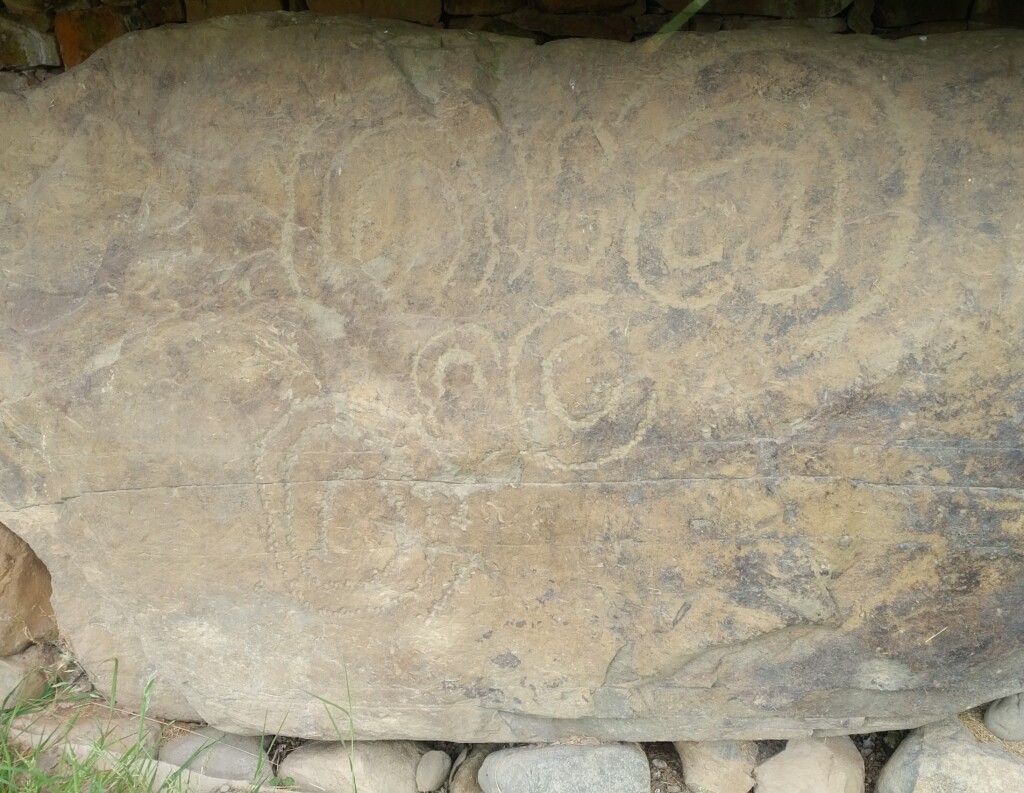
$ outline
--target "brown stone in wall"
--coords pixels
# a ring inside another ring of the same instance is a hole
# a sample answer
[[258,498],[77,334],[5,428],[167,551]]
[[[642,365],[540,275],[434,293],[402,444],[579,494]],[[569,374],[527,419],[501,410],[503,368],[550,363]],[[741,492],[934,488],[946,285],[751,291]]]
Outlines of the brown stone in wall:
[[282,0],[185,0],[185,13],[187,21],[194,22],[215,17],[252,13],[279,11],[283,10]]
[[[923,36],[944,34],[962,32],[967,31],[970,23],[966,20],[955,20],[924,22],[902,28],[896,29],[896,35],[911,36]],[[885,35],[892,35],[888,31]]]
[[467,30],[477,32],[495,33],[506,36],[530,39],[537,43],[543,42],[546,38],[543,34],[521,28],[515,25],[501,17],[489,16],[478,16],[474,17],[450,17],[446,22],[446,27],[455,30]]
[[656,14],[642,14],[635,18],[635,32],[636,36],[656,33],[662,30],[666,24],[670,22],[672,16],[664,13]]
[[967,19],[972,0],[876,0],[873,15],[873,20],[876,27],[897,28],[924,22]]
[[721,21],[721,30],[760,29],[808,28],[821,33],[842,33],[847,31],[846,21],[840,17],[786,19],[755,17],[731,16],[722,16]]
[[851,4],[848,12],[846,16],[848,25],[852,32],[862,34],[871,34],[874,28],[874,24],[872,18],[875,2],[875,0],[854,0]]
[[471,16],[475,15],[486,16],[505,14],[516,10],[525,4],[525,0],[444,0],[444,11],[449,14],[460,16]]
[[631,41],[635,34],[635,23],[633,17],[617,14],[550,14],[525,8],[501,18],[520,28],[541,33],[556,38],[569,37],[607,39],[626,42]]
[[59,624],[101,685],[119,658],[119,699],[156,674],[155,713],[189,712],[231,732],[337,737],[320,697],[354,708],[358,736],[494,742],[590,737],[676,741],[844,733],[918,725],[1024,687],[1024,288],[1023,33],[1015,31],[891,41],[788,30],[669,36],[658,48],[598,41],[529,42],[356,18],[268,13],[140,32],[24,96],[0,95],[0,519],[28,541],[51,570]]
[[308,0],[307,4],[310,11],[331,14],[354,14],[365,16],[405,20],[426,25],[433,25],[439,21],[442,10],[442,0]]
[[4,8],[10,14],[30,21],[32,25],[42,31],[50,30],[51,26],[49,22],[49,15],[53,8],[54,3],[49,0],[4,0],[0,5],[0,16]]
[[540,11],[555,14],[568,14],[597,13],[617,10],[631,4],[634,0],[532,0],[532,4]]
[[0,12],[0,68],[21,69],[43,66],[59,66],[60,62],[56,42],[53,36],[40,30],[28,20],[6,16]]
[[[828,17],[841,13],[850,4],[851,0],[711,0],[701,10],[706,13],[727,14],[731,15],[770,16],[787,18]],[[681,10],[689,5],[689,0],[659,0],[659,5],[674,10]]]
[[107,6],[99,6],[92,8],[61,11],[57,13],[54,25],[55,34],[64,66],[69,68],[78,65],[100,48],[127,32],[127,27],[123,16],[116,10]]
[[722,24],[723,16],[715,14],[697,14],[689,21],[689,29],[696,33],[705,34],[717,32],[722,29]]
[[[10,656],[20,652],[33,643],[52,640],[56,637],[56,628],[50,601],[51,589],[49,573],[29,546],[5,526],[0,523],[0,657]],[[0,691],[0,701],[6,692]]]
[[26,16],[31,17],[46,12],[53,5],[45,0],[5,0],[0,5],[0,10],[5,10],[9,13],[16,16]]
[[1001,26],[1024,27],[1024,4],[1018,0],[975,0],[971,8],[970,18],[972,22],[995,26]]
[[186,21],[185,9],[182,0],[150,0],[141,6],[140,11],[148,26],[153,26],[171,23],[177,23]]

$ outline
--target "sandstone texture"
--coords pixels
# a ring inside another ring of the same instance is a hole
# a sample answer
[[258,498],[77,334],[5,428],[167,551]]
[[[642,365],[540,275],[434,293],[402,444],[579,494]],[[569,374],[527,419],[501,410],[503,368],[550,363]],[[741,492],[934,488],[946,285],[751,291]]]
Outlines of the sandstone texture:
[[1007,31],[894,42],[789,31],[670,37],[655,48],[578,40],[545,44],[328,16],[252,15],[122,36],[66,76],[0,99],[0,520],[28,542],[51,570],[59,626],[99,686],[109,688],[116,664],[120,705],[154,676],[152,713],[204,721],[233,734],[278,733],[334,740],[351,726],[358,737],[472,741],[753,739],[835,734],[917,725],[1024,688],[1024,453],[1024,91],[1024,35]]
[[788,742],[784,750],[756,767],[754,772],[757,793],[864,793],[864,760],[851,739],[846,736],[827,738],[795,739]]
[[679,756],[685,781],[688,787],[695,791],[704,791],[708,793],[748,793],[754,786],[753,770],[758,759],[758,745],[752,742],[718,741],[701,742],[675,742],[675,748]]
[[51,588],[50,577],[46,568],[33,551],[22,539],[0,523],[0,658],[17,654],[35,642],[49,641],[57,637],[53,611],[50,602]]
[[53,668],[57,662],[56,654],[52,647],[34,645],[15,656],[0,657],[0,710],[11,709],[40,697],[53,677]]
[[452,768],[452,760],[448,753],[438,750],[433,750],[425,753],[418,762],[416,770],[416,782],[417,790],[421,793],[428,793],[439,789],[448,781],[450,772]]
[[1019,793],[1024,787],[1024,745],[1018,743],[1015,747],[993,740],[989,741],[979,740],[956,716],[944,721],[915,730],[904,740],[882,770],[876,785],[876,793]]
[[347,793],[357,788],[365,793],[417,793],[416,770],[424,750],[415,743],[408,741],[359,741],[348,744],[338,742],[305,744],[292,752],[282,761],[279,771],[281,778],[290,778],[299,790],[328,793]]

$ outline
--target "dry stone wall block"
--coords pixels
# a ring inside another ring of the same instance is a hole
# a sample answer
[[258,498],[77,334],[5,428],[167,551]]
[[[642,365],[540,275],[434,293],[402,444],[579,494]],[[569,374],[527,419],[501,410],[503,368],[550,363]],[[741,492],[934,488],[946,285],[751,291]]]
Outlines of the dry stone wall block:
[[3,4],[3,8],[11,14],[17,16],[35,19],[45,15],[53,7],[53,3],[48,0],[4,0]]
[[862,34],[871,34],[874,28],[873,18],[873,13],[876,0],[854,0],[852,3],[846,16],[848,26],[852,32]]
[[185,0],[185,16],[188,22],[194,22],[215,17],[251,13],[280,11],[284,9],[281,0]]
[[624,15],[594,14],[554,14],[546,13],[530,8],[523,8],[513,13],[505,15],[501,18],[525,30],[536,31],[552,37],[571,37],[608,39],[626,42],[631,40],[635,32],[635,21],[632,17]]
[[754,771],[757,793],[864,793],[864,760],[851,739],[845,736],[831,738],[790,740],[783,751],[759,765]]
[[448,753],[438,750],[433,750],[425,753],[420,759],[416,769],[416,780],[417,790],[421,793],[429,793],[442,787],[448,780],[450,771],[452,767],[452,760]]
[[971,0],[876,0],[873,17],[877,26],[890,28],[907,26],[922,22],[966,19],[972,4]]
[[292,778],[299,789],[327,793],[348,793],[354,789],[354,783],[363,793],[417,793],[416,770],[424,749],[416,743],[408,741],[357,741],[350,744],[327,742],[307,744],[296,749],[285,758],[279,769],[279,777]]
[[1024,4],[1002,0],[976,0],[971,6],[970,16],[971,21],[984,25],[1024,27]]
[[571,14],[593,12],[604,12],[617,10],[631,4],[633,0],[533,0],[533,5],[543,12],[558,14]]
[[483,793],[478,780],[479,770],[484,760],[491,752],[496,750],[494,746],[488,745],[476,745],[470,749],[464,761],[455,768],[449,788],[449,793]]
[[646,756],[640,746],[621,744],[598,746],[551,746],[502,749],[491,753],[483,761],[478,776],[479,785],[485,793],[546,793],[557,790],[563,793],[586,793],[597,790],[607,793],[649,793],[651,788],[650,769]]
[[306,0],[309,10],[322,13],[335,14],[359,14],[365,16],[405,20],[431,26],[439,21],[442,10],[442,0]]
[[[703,8],[703,12],[733,15],[767,16],[791,18],[831,17],[839,14],[850,4],[851,0],[711,0]],[[684,0],[659,0],[659,4],[673,10],[681,10],[689,4]]]
[[986,710],[984,718],[984,724],[992,733],[1003,740],[1015,742],[1024,741],[1024,692],[1004,697],[990,704]]
[[685,782],[691,790],[703,790],[709,793],[748,793],[754,786],[753,769],[757,761],[758,748],[755,742],[710,741],[706,742],[675,742],[675,748],[680,758]]
[[876,785],[876,793],[944,793],[949,790],[961,793],[1019,793],[1024,783],[1024,747],[1018,744],[1016,753],[997,741],[981,742],[956,717],[917,729],[906,737],[883,768]]
[[102,47],[128,31],[124,16],[112,7],[102,5],[91,8],[75,8],[57,12],[54,23],[54,31],[60,50],[61,59],[65,68],[76,66]]
[[525,0],[444,0],[444,11],[451,15],[482,15],[487,16],[505,14],[516,10],[525,4]]
[[210,727],[199,727],[173,735],[160,746],[158,760],[199,772],[207,777],[265,783],[271,775],[271,766],[259,737],[230,735]]
[[57,660],[56,653],[52,647],[35,645],[13,656],[0,657],[0,710],[12,709],[40,697],[53,677]]
[[50,576],[46,568],[29,546],[19,537],[0,522],[0,657],[10,656],[20,652],[34,642],[45,642],[56,638],[56,627],[50,602],[51,590]]
[[33,25],[22,20],[7,16],[0,12],[0,68],[24,69],[35,67],[61,65],[54,36],[39,30]]
[[186,21],[186,11],[182,0],[151,0],[141,5],[141,11],[148,24],[152,26]]

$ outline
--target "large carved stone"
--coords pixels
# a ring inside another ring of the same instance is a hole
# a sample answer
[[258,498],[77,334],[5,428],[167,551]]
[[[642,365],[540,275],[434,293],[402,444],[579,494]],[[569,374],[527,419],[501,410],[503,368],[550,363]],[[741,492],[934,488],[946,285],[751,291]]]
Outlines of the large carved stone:
[[892,42],[793,33],[671,38],[659,47],[573,41],[547,45],[361,21],[268,15],[130,35],[32,93],[0,95],[0,520],[27,539],[50,568],[60,626],[102,684],[118,659],[120,697],[156,675],[155,712],[199,716],[226,730],[335,737],[325,699],[352,710],[359,736],[488,741],[549,739],[582,734],[627,740],[780,737],[911,726],[1024,687],[1024,455],[1024,91],[1024,35],[1004,32]]

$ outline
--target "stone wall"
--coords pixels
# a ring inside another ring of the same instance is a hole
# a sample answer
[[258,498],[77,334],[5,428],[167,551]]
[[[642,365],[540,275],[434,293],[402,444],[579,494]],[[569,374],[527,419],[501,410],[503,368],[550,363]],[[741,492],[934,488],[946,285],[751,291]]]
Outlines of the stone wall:
[[[0,69],[27,72],[37,80],[56,70],[76,65],[105,44],[128,32],[169,24],[199,21],[218,16],[271,11],[366,15],[405,20],[435,27],[484,31],[529,38],[539,43],[565,37],[599,38],[628,41],[644,38],[664,28],[679,12],[689,6],[689,0],[425,0],[101,0],[1,0],[0,5]],[[892,37],[1024,26],[1024,5],[1014,0],[708,0],[700,12],[686,19],[681,29],[706,33],[755,27],[806,27],[826,33],[861,33]]]

